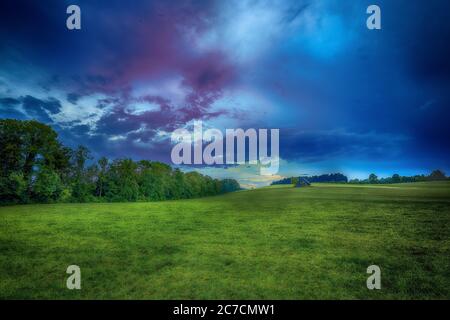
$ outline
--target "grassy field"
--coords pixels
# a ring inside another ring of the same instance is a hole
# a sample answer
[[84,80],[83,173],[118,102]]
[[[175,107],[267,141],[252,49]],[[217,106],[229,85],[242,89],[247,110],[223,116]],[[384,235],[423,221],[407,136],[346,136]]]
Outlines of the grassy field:
[[[37,299],[87,299],[310,299],[383,299],[450,298],[450,184],[446,182],[377,186],[359,186],[320,184],[307,188],[272,187],[201,199],[146,203],[26,205],[0,208],[0,298]],[[82,290],[66,290],[66,267],[72,264],[80,265],[82,276]],[[382,290],[366,289],[367,267],[373,264],[380,265]]]

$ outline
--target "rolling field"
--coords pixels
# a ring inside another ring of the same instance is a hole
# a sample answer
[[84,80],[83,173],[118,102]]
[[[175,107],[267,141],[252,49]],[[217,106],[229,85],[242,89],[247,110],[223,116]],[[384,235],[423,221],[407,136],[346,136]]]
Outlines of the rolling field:
[[[405,299],[450,298],[450,182],[430,182],[409,184],[366,186],[316,184],[309,188],[272,187],[200,199],[146,203],[118,203],[31,205],[0,207],[0,299],[11,299],[234,299]],[[81,290],[67,290],[66,285],[66,267],[73,264],[81,267]],[[367,290],[367,267],[373,264],[381,267],[381,290]]]

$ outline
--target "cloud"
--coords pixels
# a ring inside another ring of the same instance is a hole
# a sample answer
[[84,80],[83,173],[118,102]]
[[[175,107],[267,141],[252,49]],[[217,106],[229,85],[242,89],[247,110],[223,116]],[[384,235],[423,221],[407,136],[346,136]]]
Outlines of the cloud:
[[318,162],[333,159],[338,162],[352,157],[356,155],[360,159],[368,159],[381,158],[388,153],[392,159],[402,154],[403,146],[410,138],[404,135],[380,133],[374,132],[353,132],[342,129],[335,129],[337,130],[321,131],[282,130],[279,135],[283,137],[280,142],[281,156],[285,159],[302,163]]
[[0,116],[4,118],[23,119],[27,118],[26,117],[18,108],[20,107],[20,100],[8,97],[4,97],[6,98],[0,98]]
[[[288,163],[296,163],[333,169],[359,158],[366,166],[381,167],[403,158],[417,168],[427,163],[447,166],[450,147],[448,126],[445,120],[449,118],[449,47],[450,24],[446,18],[450,5],[440,0],[425,6],[404,1],[379,0],[382,11],[382,31],[369,31],[365,26],[367,1],[320,0],[316,1],[135,1],[132,6],[120,1],[112,1],[107,4],[79,0],[83,15],[82,30],[72,33],[65,28],[65,1],[57,1],[51,6],[43,6],[31,0],[0,1],[0,116],[21,119],[35,118],[52,125],[68,145],[84,143],[97,153],[115,157],[127,156],[169,161],[170,145],[167,139],[168,133],[197,119],[207,121],[209,126],[221,128],[280,128],[280,154]],[[248,185],[261,183],[247,180]]]
[[1,113],[5,116],[14,116],[20,118],[28,117],[48,123],[52,123],[53,121],[50,116],[59,113],[61,109],[61,104],[57,99],[51,98],[44,100],[39,99],[29,95],[25,95],[27,96],[16,98],[6,97],[0,99],[0,108]]
[[49,113],[50,114],[56,114],[60,112],[62,107],[61,106],[60,102],[56,99],[54,98],[50,98],[46,100],[41,100],[34,97],[27,95],[29,96],[26,96],[21,99],[22,105],[23,108],[28,112],[32,112],[36,110],[37,109],[41,109],[41,111],[45,111]]

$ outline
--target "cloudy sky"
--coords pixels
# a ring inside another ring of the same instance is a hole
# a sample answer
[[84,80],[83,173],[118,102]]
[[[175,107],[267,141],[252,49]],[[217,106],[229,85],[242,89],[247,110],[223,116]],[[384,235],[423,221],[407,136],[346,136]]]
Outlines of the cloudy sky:
[[[143,158],[170,163],[170,132],[200,119],[210,128],[280,128],[280,173],[273,177],[260,177],[256,168],[244,166],[225,169],[208,167],[196,169],[216,177],[235,176],[246,186],[261,185],[281,176],[341,172],[351,177],[365,177],[373,171],[379,175],[426,173],[435,168],[450,171],[450,22],[448,18],[449,1],[370,0],[264,1],[75,1],[51,0],[45,1],[1,0],[0,7],[0,118],[36,119],[52,126],[66,145],[85,144],[97,156]],[[70,31],[66,28],[66,9],[72,3],[81,7],[82,30]],[[368,30],[366,8],[371,4],[380,5],[382,14],[382,30]]]

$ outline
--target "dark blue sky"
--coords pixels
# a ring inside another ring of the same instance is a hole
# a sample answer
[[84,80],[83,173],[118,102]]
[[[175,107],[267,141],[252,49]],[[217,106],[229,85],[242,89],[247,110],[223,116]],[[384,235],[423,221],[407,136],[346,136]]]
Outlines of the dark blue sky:
[[[200,119],[209,126],[220,128],[280,128],[281,176],[302,173],[312,174],[339,171],[353,177],[364,177],[372,171],[380,175],[426,173],[437,167],[450,172],[450,20],[450,1],[349,1],[237,1],[43,1],[2,0],[0,6],[0,118],[37,119],[53,126],[67,145],[86,144],[96,155],[153,159],[170,163],[170,132]],[[260,185],[278,177],[258,177],[252,169],[246,167],[233,169],[203,168],[203,172],[216,176],[234,175],[245,185]],[[79,4],[82,14],[82,30],[70,31],[65,28],[66,9],[69,4]],[[380,5],[382,15],[382,30],[368,30],[366,8],[371,4]]]

